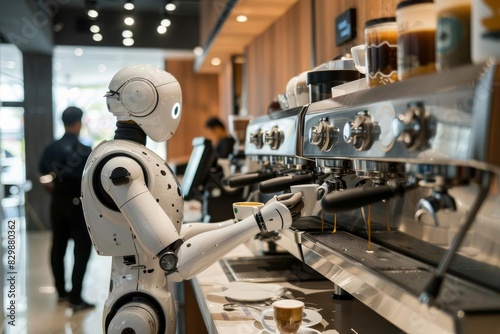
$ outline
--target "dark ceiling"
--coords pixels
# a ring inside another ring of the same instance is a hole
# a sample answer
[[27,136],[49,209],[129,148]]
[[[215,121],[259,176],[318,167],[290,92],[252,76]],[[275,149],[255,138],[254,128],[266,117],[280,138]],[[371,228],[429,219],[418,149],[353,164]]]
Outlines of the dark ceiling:
[[[134,35],[134,43],[132,47],[170,49],[192,49],[199,44],[199,0],[171,0],[176,6],[175,11],[166,13],[165,8],[166,0],[134,0],[135,7],[132,11],[128,11],[123,8],[124,0],[0,0],[0,31],[3,41],[16,44],[23,52],[30,52],[51,53],[54,45],[108,46],[123,47],[122,30],[131,30]],[[157,29],[161,20],[167,16],[172,23],[165,34],[158,34]],[[100,42],[95,42],[89,29],[92,24],[98,24],[103,38]],[[87,7],[94,4],[100,13],[97,19],[93,20],[87,16]],[[128,16],[133,17],[135,21],[133,26],[126,26],[123,19]]]

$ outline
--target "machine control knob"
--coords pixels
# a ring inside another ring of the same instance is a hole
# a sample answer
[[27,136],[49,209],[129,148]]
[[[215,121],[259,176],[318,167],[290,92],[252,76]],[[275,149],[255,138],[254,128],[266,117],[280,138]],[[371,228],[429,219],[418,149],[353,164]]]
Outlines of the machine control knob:
[[403,142],[409,150],[416,150],[424,145],[429,136],[428,123],[429,121],[424,108],[423,104],[419,103],[408,105],[407,111],[403,114],[399,114],[392,122],[392,128],[393,136],[399,141]]
[[278,126],[274,126],[271,130],[265,132],[264,135],[264,144],[266,144],[270,146],[272,150],[277,150],[284,139],[284,135],[282,131],[280,130]]
[[253,133],[250,134],[250,140],[249,138],[250,143],[253,143],[258,149],[262,148],[264,143],[263,140],[263,133],[260,128],[259,130],[258,128],[257,132]]
[[333,144],[338,141],[338,136],[339,130],[338,128],[334,128],[332,124],[328,122],[328,119],[321,119],[318,125],[311,127],[309,131],[309,143],[317,146],[323,152],[330,150]]
[[373,124],[370,117],[364,112],[360,112],[356,117],[354,121],[350,121],[345,124],[343,131],[343,138],[346,143],[352,143],[355,149],[359,151],[368,150],[372,143],[372,134]]

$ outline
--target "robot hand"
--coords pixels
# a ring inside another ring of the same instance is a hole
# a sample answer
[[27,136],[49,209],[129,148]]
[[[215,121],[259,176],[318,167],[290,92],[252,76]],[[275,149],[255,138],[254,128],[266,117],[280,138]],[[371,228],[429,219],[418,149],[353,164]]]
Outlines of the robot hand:
[[293,222],[301,217],[301,211],[304,207],[304,203],[302,199],[302,191],[297,193],[287,193],[275,196],[266,203],[266,205],[273,202],[277,202],[281,203],[287,207],[291,214]]

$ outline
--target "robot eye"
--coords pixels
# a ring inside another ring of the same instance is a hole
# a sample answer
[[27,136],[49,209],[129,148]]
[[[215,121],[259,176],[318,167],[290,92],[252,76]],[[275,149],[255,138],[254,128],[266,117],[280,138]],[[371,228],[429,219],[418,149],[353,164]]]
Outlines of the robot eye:
[[181,104],[177,103],[172,107],[172,117],[173,119],[177,119],[179,117],[180,113],[180,105]]

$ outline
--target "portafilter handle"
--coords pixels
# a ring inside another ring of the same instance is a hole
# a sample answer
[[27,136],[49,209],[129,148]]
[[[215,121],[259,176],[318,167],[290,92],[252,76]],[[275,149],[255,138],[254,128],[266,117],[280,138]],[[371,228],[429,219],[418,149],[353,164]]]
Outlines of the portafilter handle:
[[290,186],[297,185],[305,184],[309,184],[314,182],[314,173],[308,173],[302,174],[290,175],[278,177],[264,181],[259,184],[259,191],[264,194],[267,194],[279,192],[290,189]]
[[260,182],[273,178],[276,174],[272,172],[252,172],[254,173],[240,174],[234,175],[229,177],[225,179],[225,183],[230,187],[237,188],[259,183]]
[[367,187],[363,187],[348,189],[341,192],[333,192],[325,195],[321,202],[322,207],[324,211],[332,213],[336,212],[353,210],[361,207],[398,196],[402,195],[408,190],[414,189],[417,185],[411,184],[398,183],[394,185],[386,185]]

